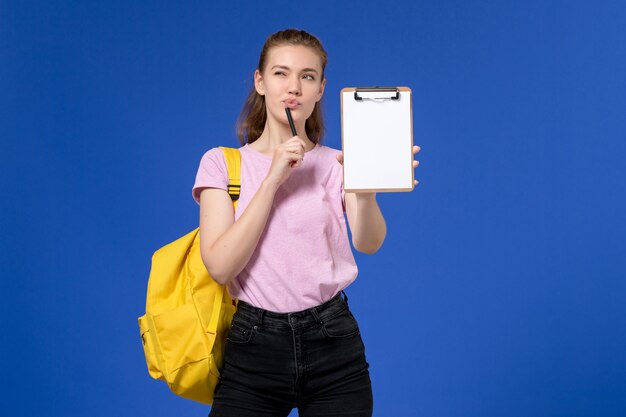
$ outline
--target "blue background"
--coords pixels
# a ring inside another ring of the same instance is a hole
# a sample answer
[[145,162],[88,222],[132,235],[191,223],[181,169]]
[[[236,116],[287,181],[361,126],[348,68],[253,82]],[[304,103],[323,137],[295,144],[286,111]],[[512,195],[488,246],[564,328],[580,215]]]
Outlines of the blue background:
[[340,148],[339,90],[346,86],[405,85],[413,88],[414,141],[422,147],[416,176],[421,182],[413,193],[378,194],[389,229],[384,247],[374,256],[356,254],[361,274],[348,291],[352,308],[360,322],[373,382],[376,416],[626,416],[626,5],[619,1],[460,1],[316,2],[1,1],[0,8],[1,271],[0,335],[3,375],[0,379],[0,413],[4,416],[205,416],[210,408],[171,395],[165,384],[149,379],[135,319],[143,313],[151,253],[198,224],[198,207],[190,195],[201,154],[217,145],[237,146],[233,125],[249,88],[261,46],[269,33],[288,27],[303,28],[321,37],[329,55],[325,101],[329,146]]

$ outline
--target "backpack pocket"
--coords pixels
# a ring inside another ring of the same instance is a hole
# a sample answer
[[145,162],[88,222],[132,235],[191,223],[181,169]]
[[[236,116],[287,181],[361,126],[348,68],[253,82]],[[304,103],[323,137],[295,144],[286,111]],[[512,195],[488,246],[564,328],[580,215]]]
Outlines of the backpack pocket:
[[188,303],[169,311],[152,317],[158,347],[163,359],[164,368],[162,372],[166,374],[167,381],[171,381],[171,374],[186,365],[210,358],[207,349],[207,335],[201,327],[196,308],[192,303]]
[[212,403],[214,390],[219,380],[220,373],[213,354],[208,351],[208,347],[211,343],[211,336],[202,327],[195,304],[188,303],[167,312],[151,317],[154,331],[153,339],[157,344],[155,348],[164,378],[173,392],[183,397],[207,404]]
[[158,359],[156,355],[155,347],[152,338],[153,333],[151,333],[149,321],[147,314],[138,319],[142,344],[149,374],[155,379],[162,379],[163,375],[158,365]]

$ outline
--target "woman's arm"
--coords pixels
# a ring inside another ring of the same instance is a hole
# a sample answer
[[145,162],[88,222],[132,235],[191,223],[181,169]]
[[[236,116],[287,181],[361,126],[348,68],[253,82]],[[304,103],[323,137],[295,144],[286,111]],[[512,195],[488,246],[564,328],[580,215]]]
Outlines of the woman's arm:
[[356,250],[363,253],[372,254],[378,251],[384,241],[386,234],[386,224],[376,200],[376,193],[346,193],[345,198],[348,221],[352,235],[352,243]]
[[203,190],[200,195],[200,248],[203,261],[212,278],[221,284],[226,284],[242,270],[248,262],[257,245],[266,224],[277,188],[269,183],[264,182],[255,195],[242,215],[236,223],[234,219],[234,210],[231,198],[225,190],[208,188]]

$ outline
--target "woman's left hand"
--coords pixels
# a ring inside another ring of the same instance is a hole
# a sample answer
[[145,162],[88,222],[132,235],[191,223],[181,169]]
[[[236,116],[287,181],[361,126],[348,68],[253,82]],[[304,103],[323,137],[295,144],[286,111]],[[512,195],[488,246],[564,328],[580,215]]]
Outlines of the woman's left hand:
[[[421,150],[421,147],[416,145],[415,147],[414,145],[412,151],[414,156],[415,155]],[[338,162],[343,165],[343,153],[338,153],[337,158]],[[419,161],[417,160],[413,160],[413,167],[414,169],[418,167],[419,163]],[[417,186],[419,182],[418,180],[414,180],[414,185]]]

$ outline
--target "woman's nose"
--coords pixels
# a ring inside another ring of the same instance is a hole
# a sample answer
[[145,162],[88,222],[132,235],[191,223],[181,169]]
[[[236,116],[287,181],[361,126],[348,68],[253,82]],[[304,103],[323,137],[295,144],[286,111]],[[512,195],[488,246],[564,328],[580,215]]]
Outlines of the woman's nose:
[[301,94],[301,90],[300,79],[297,77],[293,77],[295,78],[292,78],[288,87],[289,93],[299,96]]

